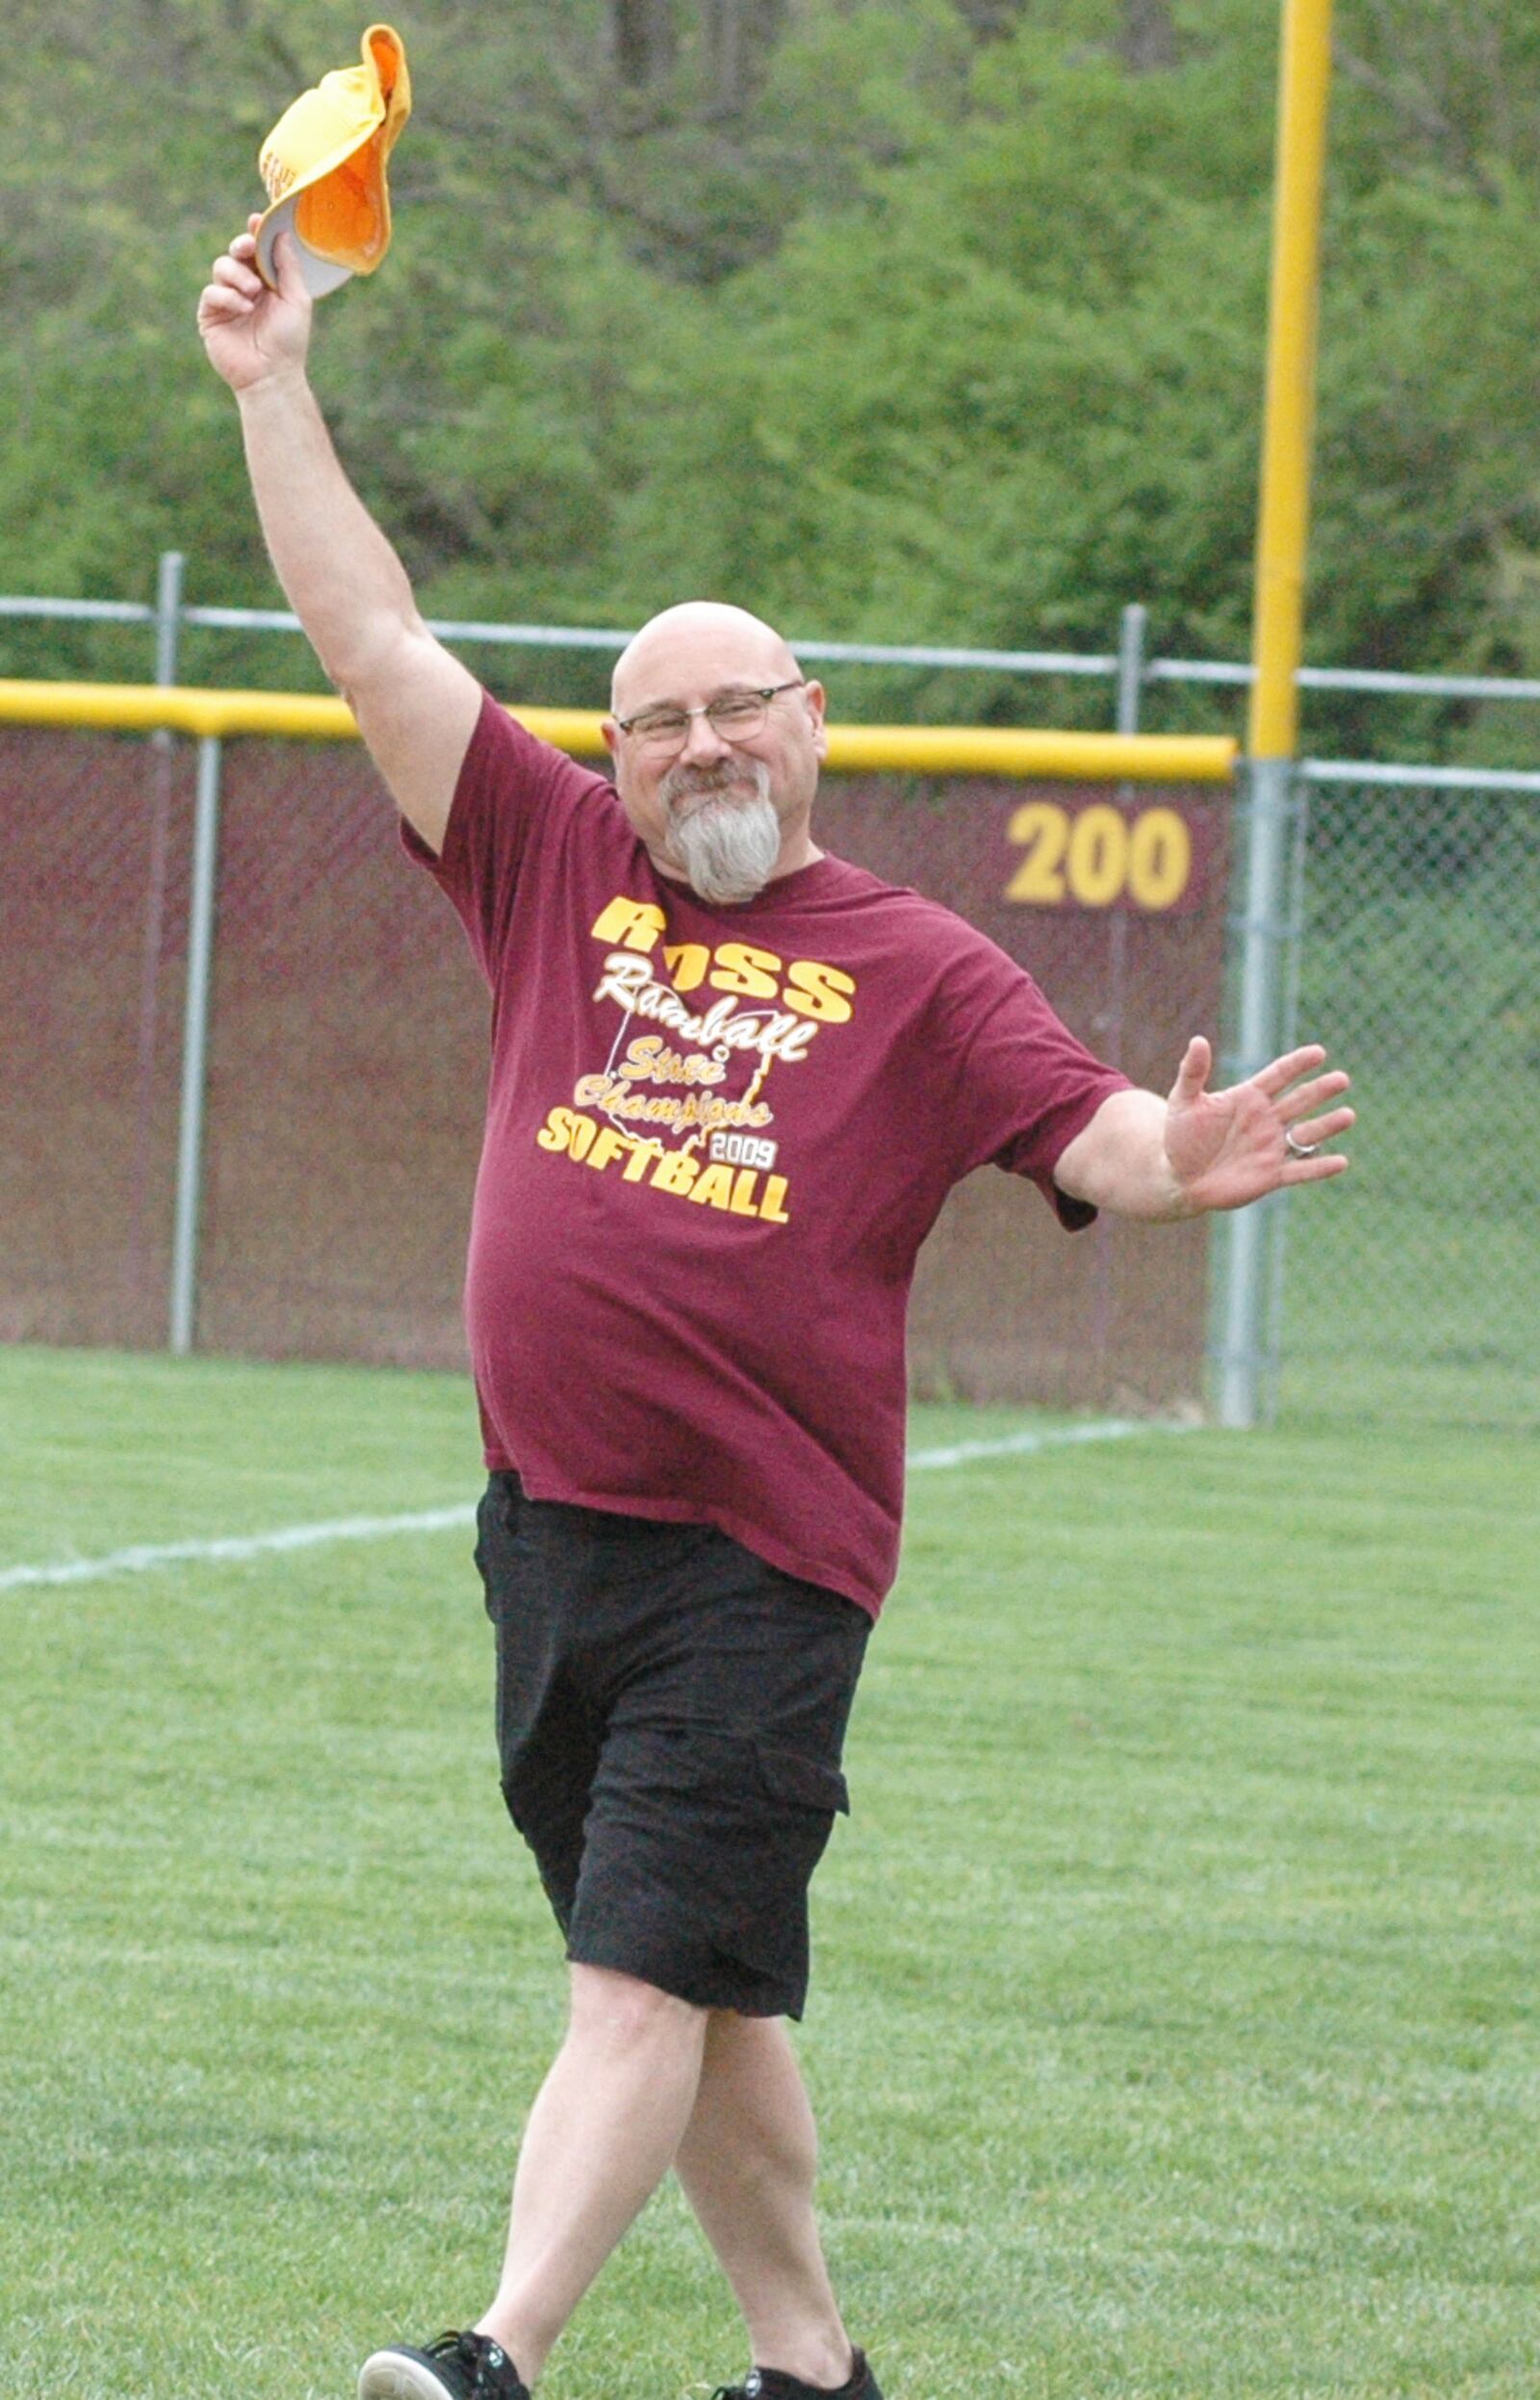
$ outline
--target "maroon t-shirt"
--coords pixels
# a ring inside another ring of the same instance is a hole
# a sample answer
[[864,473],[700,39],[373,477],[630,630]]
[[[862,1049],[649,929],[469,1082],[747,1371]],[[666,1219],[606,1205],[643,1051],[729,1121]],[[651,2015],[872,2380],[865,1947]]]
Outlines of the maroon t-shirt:
[[846,1594],[875,1614],[896,1570],[904,1475],[906,1305],[916,1253],[953,1184],[987,1160],[1032,1179],[1071,1227],[1094,1213],[1055,1191],[1058,1156],[1124,1078],[1097,1062],[1061,1024],[1025,970],[952,912],[830,856],[776,880],[751,902],[714,907],[655,870],[607,781],[530,736],[487,697],[459,779],[440,859],[404,828],[407,849],[432,872],[457,908],[493,994],[491,1088],[471,1236],[466,1313],[488,1466],[516,1468],[528,1494],[656,1519],[710,1521],[780,1568]]

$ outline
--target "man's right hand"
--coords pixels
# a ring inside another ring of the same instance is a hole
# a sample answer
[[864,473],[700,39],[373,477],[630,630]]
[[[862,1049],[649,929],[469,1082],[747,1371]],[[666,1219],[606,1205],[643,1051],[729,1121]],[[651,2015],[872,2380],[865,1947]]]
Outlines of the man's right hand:
[[303,370],[308,351],[313,306],[290,236],[280,235],[274,248],[274,261],[281,282],[276,294],[266,285],[255,269],[255,230],[262,219],[253,213],[246,231],[235,237],[226,252],[214,262],[212,279],[199,296],[197,326],[212,365],[238,395],[285,369]]
[[280,235],[273,254],[281,288],[270,292],[256,271],[254,217],[218,261],[199,299],[197,323],[212,364],[238,396],[246,460],[270,555],[287,595],[329,679],[352,708],[365,741],[402,813],[432,850],[441,847],[459,771],[480,711],[481,686],[424,625],[399,559],[354,492],[337,457],[305,373],[313,308],[292,239]]

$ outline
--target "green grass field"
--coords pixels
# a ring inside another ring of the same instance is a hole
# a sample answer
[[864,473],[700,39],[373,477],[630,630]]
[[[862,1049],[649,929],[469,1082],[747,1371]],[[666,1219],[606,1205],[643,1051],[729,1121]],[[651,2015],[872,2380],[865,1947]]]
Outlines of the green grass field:
[[[1258,1435],[1150,1434],[915,1474],[904,1576],[873,1647],[849,1755],[855,1803],[816,1886],[817,1968],[802,2051],[824,2124],[826,2229],[849,2315],[893,2400],[1530,2400],[1540,2383],[1540,1910],[1535,1875],[1540,1521],[1534,1444],[1514,1433],[1378,1429],[1363,1418]],[[346,2400],[367,2349],[474,2313],[491,2286],[515,2135],[562,2018],[558,1944],[500,1809],[491,1756],[487,1633],[461,1530],[47,1586],[4,1581],[14,1565],[473,1498],[478,1477],[468,1391],[451,1378],[0,1350],[0,1630],[7,1736],[0,1751],[0,2389],[8,2400]],[[661,2400],[705,2392],[745,2365],[731,2307],[677,2197],[663,2193],[606,2273],[547,2371],[548,2400]],[[915,1448],[1022,1425],[1006,1412],[916,1411]]]

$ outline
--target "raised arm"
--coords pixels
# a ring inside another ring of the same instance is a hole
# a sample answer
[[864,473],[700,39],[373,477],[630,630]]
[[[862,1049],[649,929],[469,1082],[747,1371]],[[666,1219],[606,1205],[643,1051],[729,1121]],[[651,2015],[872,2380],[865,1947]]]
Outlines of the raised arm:
[[1128,1217],[1157,1222],[1242,1206],[1277,1188],[1324,1180],[1347,1170],[1347,1157],[1323,1148],[1352,1126],[1352,1108],[1332,1105],[1348,1087],[1349,1076],[1339,1069],[1319,1074],[1326,1054],[1319,1045],[1306,1045],[1273,1062],[1241,1084],[1212,1094],[1207,1088],[1213,1053],[1205,1038],[1191,1041],[1168,1098],[1142,1090],[1114,1093],[1061,1154],[1054,1180],[1068,1195]]
[[352,489],[340,464],[305,374],[313,306],[286,235],[274,246],[281,289],[270,292],[254,270],[254,233],[248,229],[216,263],[198,304],[198,327],[211,362],[234,392],[240,408],[247,465],[265,537],[277,576],[328,676],[351,707],[366,743],[405,817],[435,851],[441,848],[458,773],[479,710],[481,690],[475,678],[426,631],[399,559]]

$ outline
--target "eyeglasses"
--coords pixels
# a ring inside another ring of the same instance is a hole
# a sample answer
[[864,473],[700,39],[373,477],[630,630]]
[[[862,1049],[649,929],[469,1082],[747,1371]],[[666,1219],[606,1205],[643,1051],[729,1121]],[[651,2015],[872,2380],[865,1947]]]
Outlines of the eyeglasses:
[[715,732],[731,742],[751,739],[764,729],[772,700],[785,690],[805,687],[806,679],[796,678],[770,687],[727,690],[704,706],[689,710],[661,705],[643,710],[629,719],[617,719],[618,728],[653,754],[663,755],[681,749],[689,736],[692,720],[704,716]]

